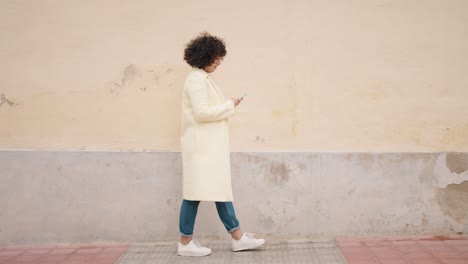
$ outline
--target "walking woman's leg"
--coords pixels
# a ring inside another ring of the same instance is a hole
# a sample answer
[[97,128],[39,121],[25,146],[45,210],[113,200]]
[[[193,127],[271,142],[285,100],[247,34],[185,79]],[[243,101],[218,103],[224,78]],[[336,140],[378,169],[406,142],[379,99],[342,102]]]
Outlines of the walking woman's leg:
[[182,202],[179,221],[179,229],[181,236],[180,243],[184,245],[188,244],[192,239],[195,222],[196,217],[198,208],[200,201],[192,201],[184,199]]
[[233,239],[238,240],[242,237],[243,233],[241,232],[239,222],[236,216],[233,204],[232,202],[216,202],[216,206],[218,214],[226,229],[231,235]]
[[235,252],[245,250],[253,249],[263,245],[266,241],[263,239],[258,239],[254,237],[254,234],[241,232],[239,222],[236,216],[232,202],[216,202],[217,211],[219,216],[223,223],[227,231],[231,234],[232,238],[232,250]]

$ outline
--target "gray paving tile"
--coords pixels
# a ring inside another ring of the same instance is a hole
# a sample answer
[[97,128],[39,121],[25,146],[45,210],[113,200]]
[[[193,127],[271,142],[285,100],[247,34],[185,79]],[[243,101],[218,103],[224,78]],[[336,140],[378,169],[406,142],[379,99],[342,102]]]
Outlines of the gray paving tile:
[[212,249],[213,253],[209,256],[203,257],[182,257],[177,255],[176,248],[176,243],[134,243],[117,262],[119,264],[145,264],[149,263],[160,264],[195,264],[199,263],[208,264],[233,264],[270,263],[268,264],[293,263],[322,264],[345,264],[347,263],[341,252],[334,241],[313,241],[307,240],[268,240],[264,246],[256,250],[239,252],[231,252],[230,241],[208,241],[202,244]]

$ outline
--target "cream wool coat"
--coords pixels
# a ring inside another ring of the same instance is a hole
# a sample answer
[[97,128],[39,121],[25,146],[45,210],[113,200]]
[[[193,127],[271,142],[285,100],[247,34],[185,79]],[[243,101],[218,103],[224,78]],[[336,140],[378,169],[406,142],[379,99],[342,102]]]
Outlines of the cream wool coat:
[[194,68],[186,78],[182,95],[181,146],[183,169],[183,198],[187,200],[214,201],[233,201],[231,181],[230,150],[228,124],[228,118],[235,113],[233,100],[225,100],[223,94],[204,70]]

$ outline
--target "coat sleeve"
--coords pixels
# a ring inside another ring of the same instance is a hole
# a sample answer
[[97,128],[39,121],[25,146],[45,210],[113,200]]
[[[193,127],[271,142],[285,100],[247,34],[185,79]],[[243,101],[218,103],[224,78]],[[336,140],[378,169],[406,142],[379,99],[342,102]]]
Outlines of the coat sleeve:
[[231,116],[235,113],[235,106],[233,100],[228,100],[221,104],[213,106],[208,106],[208,88],[203,82],[203,77],[199,76],[191,76],[185,84],[185,89],[188,94],[191,103],[193,108],[194,114],[196,120],[202,122],[208,122],[219,121],[227,118]]

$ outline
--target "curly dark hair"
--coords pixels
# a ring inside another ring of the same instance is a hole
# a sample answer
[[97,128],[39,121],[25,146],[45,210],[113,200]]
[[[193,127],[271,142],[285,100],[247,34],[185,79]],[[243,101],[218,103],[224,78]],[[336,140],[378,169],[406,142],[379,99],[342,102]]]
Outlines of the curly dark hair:
[[202,32],[199,36],[189,42],[186,46],[184,53],[184,59],[190,66],[198,68],[203,68],[212,64],[215,60],[215,59],[224,57],[227,53],[224,40],[218,37],[213,36],[206,32]]

